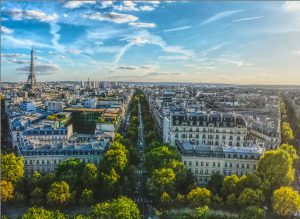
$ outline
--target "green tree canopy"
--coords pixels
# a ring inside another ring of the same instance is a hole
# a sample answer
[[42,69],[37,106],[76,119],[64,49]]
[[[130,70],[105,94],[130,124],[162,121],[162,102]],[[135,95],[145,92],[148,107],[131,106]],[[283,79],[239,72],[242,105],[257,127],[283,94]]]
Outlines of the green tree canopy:
[[154,171],[154,169],[158,169],[166,166],[164,165],[171,162],[169,161],[176,160],[180,161],[181,160],[180,156],[176,150],[175,148],[171,148],[170,146],[162,146],[160,147],[156,147],[154,148],[150,151],[145,154],[145,166],[146,168],[150,173]]
[[285,151],[289,154],[293,161],[295,161],[299,159],[298,154],[297,156],[297,152],[294,146],[292,145],[287,144],[283,144],[278,148],[281,149]]
[[207,187],[213,194],[217,194],[219,195],[221,194],[221,190],[224,178],[223,176],[218,173],[214,174],[213,174],[208,182]]
[[243,209],[244,208],[251,205],[261,207],[265,206],[264,205],[265,198],[263,193],[260,189],[256,189],[256,190],[249,188],[247,188],[243,190],[243,191],[239,196],[237,200],[239,207],[240,205]]
[[90,188],[91,187],[96,183],[98,176],[98,170],[95,164],[91,163],[86,163],[83,169],[82,176],[82,180],[81,180],[83,184],[84,185]]
[[287,122],[283,122],[282,125],[282,131],[281,129],[282,135],[282,143],[291,144],[294,139],[294,134],[292,129],[289,123]]
[[273,202],[272,206],[274,213],[282,217],[286,217],[288,218],[294,215],[295,213],[300,211],[300,196],[298,192],[293,190],[291,187],[281,187],[273,192]]
[[14,154],[12,153],[7,154],[1,155],[1,179],[4,180],[14,183],[19,180],[24,176],[24,161],[22,157],[18,157]]
[[54,182],[51,186],[51,187],[48,193],[47,194],[47,199],[49,203],[49,204],[56,205],[60,205],[65,204],[70,200],[71,196],[69,186],[67,182],[63,181],[57,181],[59,182]]
[[56,178],[59,180],[65,181],[72,187],[70,188],[76,189],[82,184],[81,182],[83,170],[85,166],[85,163],[79,159],[77,158],[71,158],[73,159],[68,159],[58,164],[56,171]]
[[222,189],[221,190],[224,197],[226,197],[231,194],[236,194],[238,193],[239,179],[237,175],[229,175],[231,176],[226,176],[223,181],[222,185]]
[[93,198],[93,191],[89,189],[84,189],[82,192],[81,196],[80,197],[80,203],[83,205],[88,205],[92,203],[93,203],[94,199]]
[[266,218],[265,214],[265,210],[262,208],[261,208],[254,206],[250,206],[246,208],[242,213],[240,217],[242,219],[264,219]]
[[294,177],[292,165],[292,160],[289,154],[286,152],[282,150],[270,150],[265,153],[260,159],[258,164],[258,168],[257,170],[264,183],[264,190],[267,191],[271,192],[280,187],[289,185],[294,181]]
[[43,208],[38,208],[32,207],[31,209],[30,207],[22,217],[22,219],[56,219],[64,219],[66,218],[62,213],[58,211],[54,211],[46,210]]
[[113,199],[112,201],[109,201],[101,203],[96,204],[92,209],[91,216],[94,218],[104,218],[125,219],[137,219],[141,218],[140,212],[135,202],[133,201],[129,198],[122,196],[117,199]]
[[212,195],[210,191],[209,190],[205,188],[198,187],[190,191],[187,195],[187,199],[190,205],[195,207],[198,206],[202,206],[209,205],[211,200]]

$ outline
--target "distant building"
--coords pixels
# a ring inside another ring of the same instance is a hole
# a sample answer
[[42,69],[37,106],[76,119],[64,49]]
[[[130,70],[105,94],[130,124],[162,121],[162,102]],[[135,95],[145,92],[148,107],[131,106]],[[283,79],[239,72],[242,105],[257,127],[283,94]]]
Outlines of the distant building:
[[56,112],[62,112],[64,107],[65,107],[65,104],[63,102],[55,101],[47,101],[47,111]]

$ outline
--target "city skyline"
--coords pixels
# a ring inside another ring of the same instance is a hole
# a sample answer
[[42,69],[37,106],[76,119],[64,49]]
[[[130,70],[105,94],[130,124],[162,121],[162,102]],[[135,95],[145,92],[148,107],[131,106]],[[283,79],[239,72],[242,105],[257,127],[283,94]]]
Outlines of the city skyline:
[[299,42],[300,32],[300,2],[241,2],[207,2],[185,1],[181,2],[163,1],[150,1],[129,2],[104,1],[34,2],[17,2],[2,1],[2,16],[1,39],[2,81],[25,82],[29,72],[30,56],[30,50],[34,46],[36,56],[35,65],[38,81],[73,80],[97,80],[149,82],[189,82],[243,84],[260,84],[295,85],[300,84],[300,77],[299,73],[300,65],[300,46]]

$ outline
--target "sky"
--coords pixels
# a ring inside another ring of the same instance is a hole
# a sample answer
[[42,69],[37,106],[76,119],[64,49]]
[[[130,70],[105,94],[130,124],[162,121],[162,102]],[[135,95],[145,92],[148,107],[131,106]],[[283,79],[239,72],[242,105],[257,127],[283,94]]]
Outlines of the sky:
[[31,48],[35,50],[35,68],[38,81],[83,80],[124,81],[159,82],[186,82],[209,83],[300,85],[300,2],[268,1],[158,1],[41,1],[18,1],[2,0],[1,35],[1,73],[2,81],[25,82],[28,74]]

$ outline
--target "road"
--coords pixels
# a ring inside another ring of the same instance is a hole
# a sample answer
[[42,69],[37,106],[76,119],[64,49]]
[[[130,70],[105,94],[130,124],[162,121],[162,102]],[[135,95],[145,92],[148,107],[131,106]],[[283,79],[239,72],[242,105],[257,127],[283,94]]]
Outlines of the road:
[[146,199],[145,192],[145,179],[144,175],[145,171],[144,164],[144,151],[145,147],[144,130],[144,126],[142,116],[141,105],[139,101],[138,106],[138,120],[139,124],[138,129],[138,143],[137,147],[139,152],[140,158],[140,162],[137,168],[137,173],[136,196],[135,200],[138,204],[140,207],[143,218],[147,218],[148,212],[148,200]]

